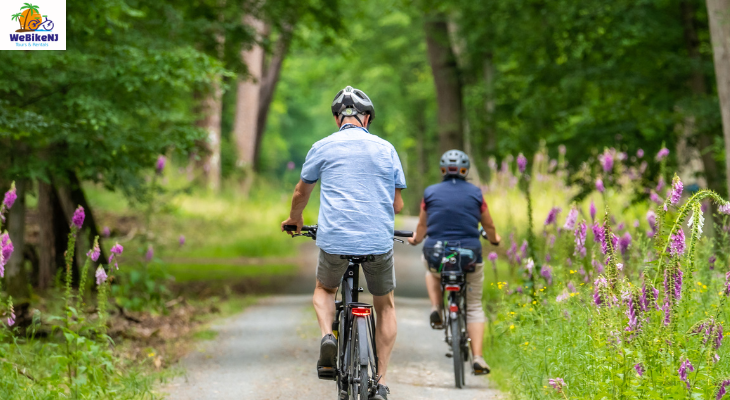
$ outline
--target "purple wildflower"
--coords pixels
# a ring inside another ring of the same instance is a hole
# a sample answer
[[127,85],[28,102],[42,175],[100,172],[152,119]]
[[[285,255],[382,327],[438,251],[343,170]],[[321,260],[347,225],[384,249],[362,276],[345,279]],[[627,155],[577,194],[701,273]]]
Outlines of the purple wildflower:
[[110,233],[110,228],[108,226],[104,226],[102,231],[102,235],[106,238],[110,237],[111,231]]
[[730,271],[726,273],[725,288],[725,295],[730,295]]
[[669,151],[667,148],[663,148],[657,153],[656,158],[657,161],[661,161],[664,158],[669,155],[670,152]]
[[3,205],[6,210],[12,208],[13,205],[17,198],[17,194],[16,190],[15,183],[13,182],[10,189],[6,192],[4,196]]
[[594,259],[592,261],[592,265],[594,269],[594,271],[598,274],[602,274],[604,270],[604,265],[598,261]]
[[644,154],[644,150],[642,149],[638,149],[637,154],[636,154],[638,158],[643,158]]
[[154,257],[154,253],[153,246],[149,244],[145,257],[146,262],[150,262],[153,258]]
[[605,277],[599,276],[594,283],[594,292],[593,296],[594,302],[596,306],[601,306],[604,302],[600,292],[601,288],[604,288],[608,286],[608,283]]
[[98,259],[100,255],[100,248],[98,242],[98,238],[94,241],[94,245],[92,249],[87,252],[87,256],[91,258],[92,261],[97,262]]
[[493,262],[497,260],[498,256],[496,252],[490,252],[488,255],[488,260]]
[[567,284],[567,286],[568,290],[572,293],[578,292],[577,291],[575,286],[572,282],[572,281]]
[[632,241],[632,238],[629,232],[627,231],[622,236],[619,240],[619,248],[622,255],[625,255],[626,252],[630,246]]
[[160,174],[163,172],[165,166],[166,160],[165,156],[161,155],[160,155],[157,160],[156,165],[156,171],[159,175]]
[[723,337],[723,326],[719,324],[715,324],[716,333],[714,343],[713,345],[717,351],[721,345]]
[[601,178],[597,178],[596,182],[595,183],[596,190],[600,192],[601,193],[603,193],[605,189],[603,182]]
[[633,227],[635,228],[639,228],[640,224],[640,221],[637,219],[635,219],[633,223]]
[[290,171],[295,169],[296,165],[293,161],[289,161],[287,164],[287,170],[289,170]]
[[95,273],[96,281],[97,285],[100,285],[107,280],[107,275],[103,267],[100,265],[97,269]]
[[569,299],[570,295],[567,291],[564,290],[561,294],[556,297],[556,302],[562,302],[568,299]]
[[15,324],[16,320],[16,315],[11,310],[10,316],[7,320],[7,322],[8,326],[12,326]]
[[72,217],[72,226],[76,227],[76,229],[81,229],[85,218],[84,208],[83,207],[79,205],[75,211]]
[[678,372],[680,379],[686,383],[688,389],[690,389],[690,385],[687,374],[687,371],[692,372],[694,371],[694,368],[689,359],[684,359],[684,360],[681,364],[678,370]]
[[556,222],[557,215],[562,211],[562,209],[558,207],[553,207],[549,212],[544,224],[546,226],[547,226]]
[[644,371],[644,367],[639,363],[635,364],[634,368],[639,376],[643,376]]
[[547,253],[545,257],[546,262],[550,262],[552,258],[551,259],[551,254],[549,253]]
[[663,322],[666,327],[670,324],[671,318],[670,320],[671,314],[671,309],[670,305],[668,301],[665,301],[664,305],[662,309],[664,314],[664,317]]
[[523,260],[525,258],[527,258],[527,254],[528,244],[527,240],[524,240],[520,247],[520,252],[522,256]]
[[592,222],[595,221],[596,211],[597,213],[596,208],[594,203],[592,199],[589,209]]
[[655,190],[657,192],[661,192],[665,185],[666,184],[663,176],[660,176]]
[[671,238],[669,251],[672,256],[679,257],[684,253],[685,249],[685,236],[682,228],[680,227],[677,232],[673,235],[671,235]]
[[649,225],[652,231],[656,231],[656,215],[653,211],[649,210],[647,213],[646,218]]
[[515,241],[514,240],[514,234],[510,235],[511,244],[509,248],[506,253],[508,260],[512,263],[518,263],[517,261],[517,257],[519,257],[518,252],[517,245]]
[[664,204],[661,198],[653,191],[650,194],[650,200],[658,205]]
[[576,208],[572,208],[569,212],[564,225],[563,228],[567,230],[571,230],[575,229],[575,225],[577,221],[578,215],[578,209]]
[[530,258],[531,259],[527,259],[527,261],[525,267],[529,274],[532,275],[534,267],[534,261]]
[[730,203],[726,203],[726,204],[721,205],[718,207],[718,211],[723,214],[730,215]]
[[613,155],[607,148],[601,157],[600,156],[602,164],[603,170],[603,171],[607,173],[611,171],[613,167],[614,162]]
[[180,235],[179,240],[179,246],[181,246],[181,247],[185,244],[186,240],[185,236],[184,235]]
[[725,389],[729,384],[730,386],[730,379],[726,380],[723,380],[719,385],[718,391],[716,395],[716,400],[720,400],[726,393],[726,389]]
[[123,251],[123,246],[122,246],[118,243],[116,243],[111,249],[111,253],[118,254],[116,255],[121,255]]
[[574,232],[575,240],[575,250],[574,255],[579,255],[583,259],[586,255],[586,251],[585,244],[586,246],[587,226],[583,220],[578,226]]
[[526,169],[527,164],[527,160],[522,153],[520,153],[517,158],[517,162],[518,168],[520,173],[524,173]]
[[671,203],[677,205],[681,197],[683,189],[683,185],[679,177],[675,177],[672,185],[672,189],[670,199]]
[[627,304],[626,316],[628,317],[628,325],[625,331],[633,332],[638,329],[638,320],[637,316],[636,309],[633,298],[628,292],[624,297],[626,298]]
[[714,254],[710,256],[708,260],[709,264],[709,268],[710,270],[714,270],[714,268],[716,260],[716,256]]
[[562,393],[563,387],[566,386],[565,381],[561,378],[553,378],[548,380],[549,384],[549,385],[559,393]]

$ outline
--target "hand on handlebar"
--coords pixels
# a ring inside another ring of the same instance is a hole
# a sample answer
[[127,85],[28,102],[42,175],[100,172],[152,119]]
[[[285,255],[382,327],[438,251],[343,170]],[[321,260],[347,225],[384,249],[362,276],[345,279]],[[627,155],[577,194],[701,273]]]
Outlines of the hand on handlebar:
[[285,228],[283,227],[286,225],[296,225],[297,229],[296,232],[288,231],[286,231],[288,234],[292,235],[296,234],[300,234],[303,226],[303,218],[301,217],[297,218],[293,218],[289,217],[289,218],[281,223],[281,231],[285,233]]
[[499,234],[496,234],[496,241],[489,240],[492,245],[497,246],[500,244],[501,240],[501,238]]
[[419,244],[421,242],[416,241],[416,233],[414,232],[413,236],[408,238],[407,240],[410,245],[415,246]]

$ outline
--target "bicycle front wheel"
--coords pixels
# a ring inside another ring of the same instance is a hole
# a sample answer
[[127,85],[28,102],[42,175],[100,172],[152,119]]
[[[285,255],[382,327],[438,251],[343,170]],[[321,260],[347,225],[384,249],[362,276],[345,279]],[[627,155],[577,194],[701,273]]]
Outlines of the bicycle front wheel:
[[462,345],[461,345],[463,338],[458,318],[451,318],[450,320],[451,340],[453,357],[455,378],[455,384],[457,388],[462,388],[464,384],[464,362],[462,349]]

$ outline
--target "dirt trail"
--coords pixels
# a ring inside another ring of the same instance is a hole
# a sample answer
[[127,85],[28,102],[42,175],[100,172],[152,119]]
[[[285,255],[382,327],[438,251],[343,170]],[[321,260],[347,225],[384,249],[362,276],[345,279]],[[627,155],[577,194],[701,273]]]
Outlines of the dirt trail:
[[[182,361],[187,373],[164,388],[170,399],[192,400],[223,399],[281,399],[320,400],[324,398],[336,399],[335,382],[317,380],[315,368],[320,337],[315,315],[311,304],[317,248],[307,244],[302,250],[302,265],[307,265],[291,291],[292,295],[265,298],[239,315],[223,321],[213,327],[220,335],[213,341],[203,343]],[[463,400],[505,398],[501,392],[490,388],[488,379],[469,375],[466,379],[466,389],[454,389],[452,360],[444,356],[447,350],[442,331],[432,331],[427,322],[430,307],[423,284],[424,271],[420,258],[420,249],[396,243],[396,302],[399,330],[391,362],[388,379],[392,399],[440,399]],[[415,225],[411,219],[404,223],[404,230]]]

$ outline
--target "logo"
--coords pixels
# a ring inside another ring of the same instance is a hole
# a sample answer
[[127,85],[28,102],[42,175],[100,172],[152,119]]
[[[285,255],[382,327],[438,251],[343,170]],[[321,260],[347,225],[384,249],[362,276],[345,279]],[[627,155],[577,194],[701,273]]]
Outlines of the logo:
[[8,26],[6,16],[0,28],[9,34],[9,41],[1,45],[0,49],[37,50],[65,50],[65,14],[65,1],[58,1],[37,0],[38,4],[27,3],[17,3],[7,2],[0,8],[1,16],[10,14],[10,21],[12,25]]
[[20,29],[16,30],[16,32],[50,32],[54,29],[54,24],[52,20],[49,20],[47,15],[41,15],[38,6],[29,3],[25,3],[20,9],[21,12],[13,14],[11,19],[17,21],[20,25]]

